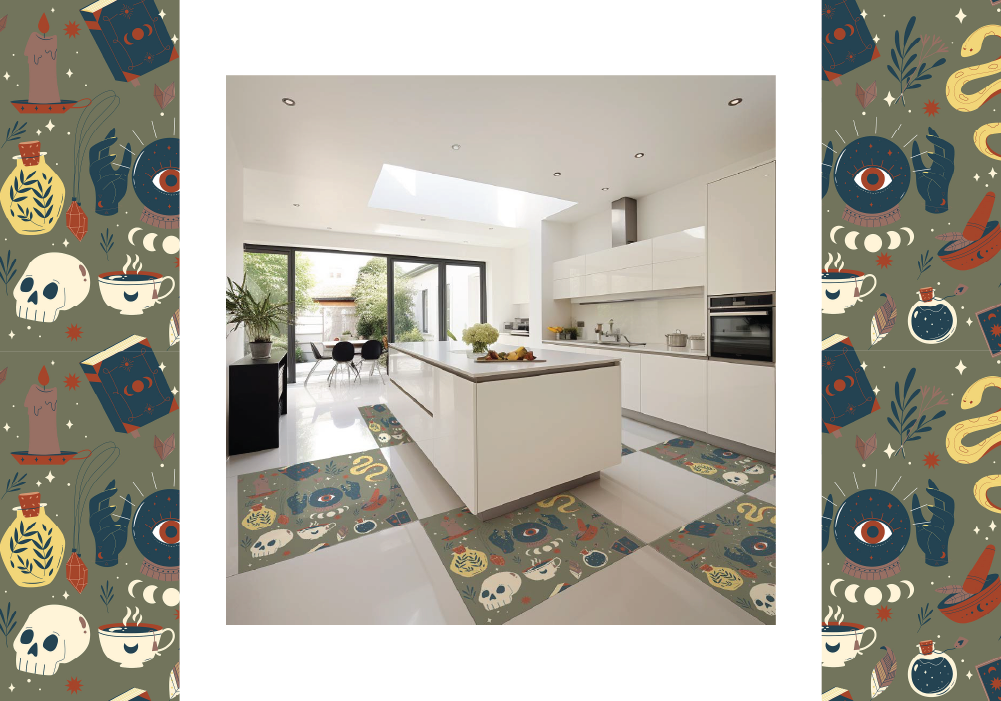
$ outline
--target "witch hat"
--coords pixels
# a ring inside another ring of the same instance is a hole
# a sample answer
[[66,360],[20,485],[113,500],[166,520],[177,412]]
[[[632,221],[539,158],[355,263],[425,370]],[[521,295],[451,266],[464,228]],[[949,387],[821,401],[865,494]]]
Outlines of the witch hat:
[[264,475],[260,475],[254,482],[255,493],[247,498],[254,499],[265,497],[275,493],[279,490],[273,490],[270,488],[270,484],[268,480]]
[[363,510],[372,511],[376,510],[388,501],[387,497],[380,495],[380,490],[376,487],[369,501],[362,508]]
[[468,534],[472,532],[473,529],[463,530],[461,525],[456,521],[451,519],[447,516],[444,516],[441,522],[441,526],[445,529],[448,534],[443,540],[450,541]]
[[996,221],[988,221],[995,203],[995,193],[989,192],[984,197],[964,228],[961,238],[956,238],[954,234],[947,234],[942,237],[948,241],[940,250],[938,254],[942,261],[956,270],[971,270],[992,259],[1001,249],[1001,229]]
[[685,556],[685,562],[690,561],[701,555],[705,552],[704,548],[697,550],[687,544],[673,539],[669,539],[669,543],[670,547]]

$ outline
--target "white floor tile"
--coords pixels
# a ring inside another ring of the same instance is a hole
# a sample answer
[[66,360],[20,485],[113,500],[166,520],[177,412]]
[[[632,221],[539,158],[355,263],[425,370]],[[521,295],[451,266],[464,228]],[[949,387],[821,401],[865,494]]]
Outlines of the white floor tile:
[[755,497],[771,504],[776,504],[776,500],[777,496],[776,491],[776,484],[775,480],[771,480],[748,493]]
[[463,503],[440,474],[423,453],[416,443],[408,443],[381,449],[387,462],[407,496],[410,504],[418,518],[425,518],[446,511],[461,508]]
[[622,443],[637,451],[666,441],[676,437],[677,435],[656,427],[641,423],[623,416],[622,421]]

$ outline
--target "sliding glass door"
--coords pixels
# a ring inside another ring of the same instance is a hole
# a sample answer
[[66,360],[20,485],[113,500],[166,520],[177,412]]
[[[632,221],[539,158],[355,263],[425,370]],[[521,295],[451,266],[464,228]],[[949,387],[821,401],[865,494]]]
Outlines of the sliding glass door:
[[448,336],[461,340],[463,330],[474,324],[485,322],[485,298],[481,293],[484,282],[482,278],[482,268],[478,265],[449,264],[445,264],[444,301],[444,327]]
[[440,329],[440,279],[441,267],[438,263],[421,261],[410,261],[394,259],[392,268],[393,310],[393,340],[398,342],[431,341],[441,340]]
[[[271,302],[277,304],[289,302],[289,315],[292,320],[295,316],[293,287],[294,269],[294,253],[288,249],[268,249],[245,246],[244,253],[244,278],[246,286],[256,300],[260,300],[269,295]],[[279,357],[282,352],[289,351],[288,370],[288,382],[295,382],[295,331],[294,324],[290,324],[273,337],[273,353]],[[244,344],[245,353],[249,355],[249,343],[252,339],[245,335]]]

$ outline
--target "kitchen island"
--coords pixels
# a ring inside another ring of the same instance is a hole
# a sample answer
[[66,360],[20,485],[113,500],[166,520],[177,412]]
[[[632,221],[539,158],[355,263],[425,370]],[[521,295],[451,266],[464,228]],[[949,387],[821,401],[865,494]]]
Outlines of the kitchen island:
[[[388,405],[447,483],[471,511],[482,519],[491,518],[597,478],[599,472],[621,461],[620,361],[616,358],[544,349],[535,350],[536,357],[546,362],[476,363],[467,345],[457,342],[389,343]],[[514,350],[515,346],[493,345],[497,351]]]

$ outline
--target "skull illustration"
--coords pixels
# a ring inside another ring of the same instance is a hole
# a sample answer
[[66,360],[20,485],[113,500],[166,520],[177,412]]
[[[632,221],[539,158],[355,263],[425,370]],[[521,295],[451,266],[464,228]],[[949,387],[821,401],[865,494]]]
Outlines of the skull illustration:
[[384,444],[390,442],[390,434],[383,432],[378,435],[378,441]]
[[500,608],[511,603],[514,595],[519,591],[522,581],[520,575],[514,572],[498,572],[485,579],[482,584],[479,601],[488,611]]
[[743,473],[727,472],[722,475],[724,481],[732,485],[738,486],[747,485],[749,481],[747,476]]
[[91,634],[88,622],[79,612],[70,607],[59,605],[46,605],[35,610],[26,621],[13,645],[16,653],[16,663],[19,671],[37,675],[48,676],[54,675],[61,664],[70,662],[81,656],[88,648]]
[[298,535],[303,539],[310,540],[314,540],[319,538],[326,534],[336,524],[330,523],[332,524],[323,524],[307,528],[298,529]]
[[758,475],[764,473],[764,467],[759,464],[756,464],[752,466],[745,469],[744,472],[746,474],[751,474]]
[[90,276],[88,271],[78,258],[59,252],[50,252],[37,256],[27,267],[14,292],[18,317],[31,321],[46,322],[54,322],[60,312],[74,307],[82,303],[90,292]]
[[775,584],[769,583],[759,583],[752,587],[750,591],[750,595],[754,603],[756,609],[770,616],[776,616],[776,589]]
[[287,529],[276,529],[263,534],[251,548],[251,554],[253,558],[258,558],[272,555],[291,541],[293,537],[292,531]]

